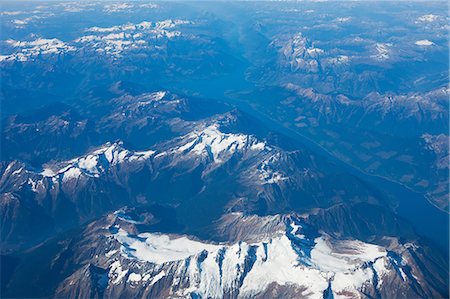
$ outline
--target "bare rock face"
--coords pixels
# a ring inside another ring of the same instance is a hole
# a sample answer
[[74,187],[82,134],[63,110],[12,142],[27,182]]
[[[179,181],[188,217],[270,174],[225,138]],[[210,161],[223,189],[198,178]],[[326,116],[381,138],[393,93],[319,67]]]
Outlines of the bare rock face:
[[71,291],[67,291],[65,298],[103,298],[106,285],[108,283],[107,272],[103,269],[90,264],[88,264],[78,271],[79,273],[79,280],[76,281],[74,280],[69,281],[69,284],[62,287],[62,293],[64,290],[76,290],[75,292]]

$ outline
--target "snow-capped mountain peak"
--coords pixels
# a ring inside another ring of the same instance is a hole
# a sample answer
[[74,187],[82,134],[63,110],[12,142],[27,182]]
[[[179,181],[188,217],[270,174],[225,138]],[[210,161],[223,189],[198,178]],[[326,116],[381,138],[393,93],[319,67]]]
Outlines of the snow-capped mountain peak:
[[214,163],[219,164],[225,162],[235,153],[240,151],[255,152],[267,150],[269,151],[272,149],[263,142],[258,140],[253,136],[241,134],[225,133],[221,132],[218,124],[212,124],[200,130],[197,130],[183,137],[183,144],[176,150],[179,152],[184,154],[191,153],[197,156],[209,157]]
[[[105,289],[110,292],[118,288],[144,292],[157,296],[162,292],[170,297],[222,298],[228,296],[239,298],[251,298],[284,289],[307,298],[323,298],[325,292],[331,292],[335,298],[361,298],[369,292],[378,292],[392,281],[406,281],[417,283],[408,266],[406,257],[395,254],[384,247],[355,240],[337,239],[330,236],[313,230],[299,217],[291,215],[261,219],[263,222],[274,221],[273,231],[262,239],[215,243],[199,240],[189,236],[152,233],[135,233],[134,221],[122,215],[127,211],[120,211],[121,219],[117,221],[117,213],[112,217],[108,217],[110,225],[104,226],[100,231],[106,241],[106,248],[100,256],[97,250],[96,259],[105,270]],[[247,229],[251,228],[253,222],[246,224],[246,216],[236,215]],[[77,281],[79,273],[75,272],[68,280]],[[284,225],[278,225],[282,218]],[[405,251],[406,245],[399,248]],[[62,288],[59,295],[65,294]]]
[[85,175],[91,177],[97,177],[102,173],[108,170],[109,167],[121,164],[127,162],[139,161],[144,161],[150,158],[155,152],[150,150],[146,151],[130,151],[124,148],[122,142],[116,142],[114,143],[108,143],[103,146],[84,156],[76,158],[66,162],[62,162],[63,167],[56,170],[49,168],[45,168],[40,174],[47,177],[63,176],[63,180],[68,180],[72,178],[76,178],[81,175]]

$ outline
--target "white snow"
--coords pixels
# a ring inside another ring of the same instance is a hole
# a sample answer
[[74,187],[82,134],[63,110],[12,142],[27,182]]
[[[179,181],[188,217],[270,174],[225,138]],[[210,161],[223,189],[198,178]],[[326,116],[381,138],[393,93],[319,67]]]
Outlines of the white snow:
[[283,42],[280,51],[293,71],[301,70],[305,70],[313,73],[318,71],[318,64],[317,59],[319,55],[324,53],[323,49],[315,48],[311,42],[299,32],[292,36],[287,42]]
[[2,11],[1,13],[0,11],[0,15],[12,16],[17,15],[24,14],[28,13],[25,11]]
[[118,147],[117,144],[113,144],[110,146],[106,146],[108,147],[100,149],[94,153],[97,154],[104,154],[104,155],[109,163],[113,165],[122,162],[124,159],[129,153],[127,150],[123,150]]
[[330,58],[326,58],[324,61],[331,65],[338,65],[345,64],[349,63],[350,59],[348,56],[344,55],[338,55],[340,56]]
[[31,188],[33,192],[38,192],[38,186],[39,186],[43,183],[40,181],[37,182],[33,181],[30,177],[28,180],[28,185],[31,185]]
[[[354,240],[347,240],[344,242],[340,242],[337,246],[333,247],[331,245],[326,237],[320,237],[314,240],[316,244],[314,248],[311,252],[311,260],[315,263],[317,267],[323,271],[339,272],[343,272],[355,269],[359,264],[370,261],[380,257],[383,257],[387,255],[386,251],[382,247]],[[335,252],[334,248],[339,248],[339,252]]]
[[129,254],[141,260],[158,264],[185,259],[190,256],[197,254],[204,250],[212,251],[217,250],[219,246],[207,244],[191,240],[186,237],[176,237],[170,238],[169,236],[149,233],[140,234],[139,237],[147,239],[144,243],[136,239],[128,236],[128,234],[123,230],[121,228],[115,236],[118,241],[122,244],[128,244],[129,248],[136,250],[130,253],[125,247],[121,247],[124,254]]
[[76,50],[76,47],[70,46],[58,39],[47,39],[39,38],[33,41],[24,41],[8,40],[5,42],[12,47],[17,48],[16,52],[8,55],[4,55],[0,61],[27,61],[32,60],[39,55],[55,55],[64,54],[68,52],[72,52]]
[[290,227],[291,225],[292,229],[291,233],[295,235],[302,227],[301,225],[298,225],[293,222],[291,222]]
[[[339,292],[347,292],[358,298],[360,288],[367,282],[372,282],[375,273],[381,286],[383,277],[389,272],[387,253],[382,247],[354,240],[332,240],[326,235],[316,238],[310,257],[294,251],[292,241],[285,235],[278,235],[253,243],[240,242],[232,244],[213,244],[192,240],[185,236],[177,236],[149,233],[144,233],[134,237],[121,228],[113,236],[121,244],[121,252],[124,257],[160,265],[170,263],[167,267],[173,272],[167,274],[162,271],[152,278],[146,274],[127,279],[131,281],[149,280],[151,285],[166,275],[173,275],[173,285],[178,285],[182,279],[188,279],[189,285],[178,291],[177,295],[184,297],[194,291],[206,298],[222,298],[226,290],[239,288],[239,282],[243,277],[243,283],[239,290],[241,297],[252,297],[264,291],[273,282],[282,285],[296,285],[305,289],[302,297],[322,298],[323,291],[327,288],[330,278],[335,298],[339,298]],[[255,248],[255,263],[244,278],[244,272],[251,248]],[[307,237],[301,234],[302,226],[291,222],[290,226],[296,236]],[[114,268],[118,276],[124,272],[116,261]],[[300,260],[310,260],[304,265]],[[221,259],[221,269],[217,260]],[[373,262],[373,270],[368,264]]]
[[258,152],[266,149],[270,150],[265,143],[257,140],[252,136],[241,134],[224,133],[219,130],[219,127],[216,123],[201,130],[193,132],[182,138],[184,140],[188,139],[186,143],[178,148],[178,152],[186,153],[188,151],[198,156],[211,157],[216,164],[221,164],[230,158],[235,152],[247,149],[251,151]]
[[431,14],[425,14],[427,15],[423,15],[418,18],[418,21],[421,22],[433,22],[439,19],[439,16]]
[[24,169],[24,167],[20,167],[20,168],[12,172],[11,175],[12,176],[20,174]]
[[115,284],[119,284],[122,280],[127,274],[129,270],[123,270],[120,261],[115,261],[112,265],[111,263],[110,269],[108,275],[112,280],[112,283]]
[[134,5],[127,3],[113,3],[111,4],[106,4],[104,7],[104,11],[110,13],[121,12],[127,10],[128,10],[134,7]]
[[51,177],[56,175],[56,173],[52,170],[49,168],[44,168],[44,169],[40,174],[46,177]]
[[64,172],[63,177],[63,182],[70,181],[68,180],[76,179],[81,176],[82,173],[81,172],[79,168],[71,167],[69,169]]
[[426,40],[419,40],[415,42],[416,45],[421,46],[431,46],[435,44],[432,41],[428,40],[424,39]]
[[386,60],[390,58],[390,51],[391,53],[390,47],[391,49],[392,44],[388,43],[377,43],[374,45],[375,49],[375,54],[371,57],[377,60]]
[[382,285],[383,281],[383,275],[389,271],[387,268],[387,260],[384,258],[378,258],[373,264],[373,268],[374,268],[378,277],[378,283],[377,287],[379,287]]
[[[300,286],[304,286],[307,288],[306,293],[311,293],[311,295],[319,297],[327,287],[328,282],[321,274],[319,270],[302,266],[297,263],[298,256],[292,248],[291,242],[286,236],[282,236],[272,240],[267,244],[268,258],[265,257],[265,251],[263,246],[258,246],[257,253],[257,259],[252,269],[245,279],[241,289],[241,294],[245,295],[250,297],[264,290],[273,282],[283,285],[291,283]],[[307,295],[305,294],[299,294],[300,297]]]
[[64,12],[75,13],[76,13],[88,10],[93,10],[93,9],[89,7],[93,6],[93,3],[73,2],[69,2],[67,3],[60,3],[59,6],[63,8]]
[[157,4],[151,3],[145,3],[133,2],[135,3],[121,2],[123,3],[118,3],[106,4],[104,7],[104,11],[108,13],[114,13],[128,11],[132,9],[155,9],[159,7]]
[[88,155],[85,157],[83,157],[78,160],[78,166],[82,169],[86,170],[87,171],[91,174],[93,175],[97,175],[99,174],[99,170],[97,169],[99,156],[97,155]]
[[174,19],[176,20],[169,19],[158,22],[143,21],[139,23],[129,23],[108,27],[98,27],[96,26],[88,28],[84,31],[91,33],[88,35],[82,36],[76,39],[75,42],[87,45],[97,52],[109,55],[115,58],[123,57],[124,52],[140,49],[156,49],[152,44],[150,40],[166,38],[170,39],[181,36],[181,32],[173,29],[178,26],[184,24],[191,24],[192,22],[184,20]]
[[[15,28],[19,29],[23,29],[27,25],[38,20],[40,20],[56,15],[53,13],[48,11],[44,11],[37,9],[34,10],[26,11],[10,11],[0,12],[0,15],[7,16],[4,19],[8,19],[7,23],[8,22],[12,24]],[[20,16],[18,15],[26,15],[19,19],[9,19],[8,17],[16,16]],[[5,23],[6,20],[3,22]]]
[[440,169],[448,169],[450,166],[450,158],[449,151],[450,137],[444,134],[434,135],[428,134],[424,134],[420,137],[422,137],[425,143],[425,148],[435,153],[436,159],[434,166]]
[[310,48],[306,49],[307,54],[312,57],[317,57],[319,55],[324,53],[324,50],[323,50],[319,48]]
[[268,184],[276,184],[282,181],[288,180],[288,177],[283,176],[281,173],[277,172],[271,172],[270,174],[266,172],[267,173],[262,172],[261,174],[262,178],[263,181]]
[[167,92],[165,91],[160,91],[148,94],[147,94],[140,96],[139,106],[144,106],[155,103],[160,101],[166,96]]
[[13,162],[9,163],[6,169],[5,168],[5,173],[8,173],[15,164],[16,163]]
[[[154,285],[154,284],[160,280],[166,275],[164,271],[162,271],[159,273],[150,280],[149,285],[150,286]],[[149,276],[145,275],[147,276],[144,276],[143,280],[148,280],[149,278]]]
[[160,7],[156,4],[152,3],[142,3],[144,4],[140,4],[139,7],[140,8],[155,9]]
[[118,250],[112,250],[106,253],[105,254],[106,257],[109,258],[114,255],[114,254],[118,252]]
[[[374,245],[354,240],[339,241],[333,246],[331,245],[328,237],[324,236],[315,239],[316,244],[311,253],[311,260],[319,270],[326,272],[331,273],[333,278],[332,287],[334,294],[344,292],[349,292],[357,296],[358,290],[366,281],[370,281],[375,273],[368,267],[363,267],[364,264],[371,261],[376,261],[374,267],[379,277],[382,277],[387,270],[383,264],[386,259],[387,253],[384,248]],[[335,298],[342,298],[340,297],[335,295]]]
[[15,27],[21,28],[19,27],[23,27],[23,26],[28,24],[32,19],[31,17],[27,17],[29,18],[20,19],[16,19],[11,21],[13,24],[18,25]]
[[122,32],[123,33],[112,33],[105,35],[91,35],[83,36],[75,40],[76,43],[80,43],[87,44],[93,48],[96,52],[100,53],[104,53],[112,56],[119,57],[121,56],[122,52],[134,49],[142,49],[147,47],[147,42],[142,39],[135,39],[133,34],[126,33]]
[[153,93],[150,95],[152,100],[155,101],[159,101],[164,98],[165,95],[167,94],[166,91],[160,91]]
[[51,177],[55,178],[59,177],[63,177],[63,182],[83,176],[92,177],[99,177],[101,173],[107,172],[108,167],[126,163],[133,163],[144,162],[152,157],[155,152],[151,150],[133,152],[123,148],[121,142],[111,144],[109,142],[102,147],[93,151],[85,156],[80,157],[60,163],[65,166],[55,171],[47,167],[39,174],[45,177]]
[[142,278],[140,274],[136,273],[131,273],[128,278],[128,281],[133,282],[138,282],[142,280]]
[[287,176],[276,170],[272,167],[273,164],[277,162],[280,158],[280,153],[276,153],[268,158],[267,160],[262,161],[260,165],[258,167],[258,174],[261,181],[265,184],[276,184],[282,181],[285,181],[289,179]]
[[339,17],[335,19],[335,21],[341,23],[345,23],[351,21],[352,18],[350,17]]

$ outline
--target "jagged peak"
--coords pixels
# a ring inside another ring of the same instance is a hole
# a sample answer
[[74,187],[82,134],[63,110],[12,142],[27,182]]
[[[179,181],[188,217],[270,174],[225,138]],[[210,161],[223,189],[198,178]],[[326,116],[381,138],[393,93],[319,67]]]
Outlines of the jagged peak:
[[[76,178],[83,174],[83,175],[97,177],[103,172],[105,172],[109,167],[127,162],[130,162],[140,160],[144,161],[150,158],[155,152],[151,150],[145,151],[131,151],[123,147],[123,141],[117,141],[115,142],[109,142],[85,155],[73,159],[68,161],[58,163],[44,168],[40,174],[47,177],[53,177],[62,175],[64,179]],[[63,167],[57,168],[62,165]]]
[[233,154],[238,151],[257,151],[272,150],[265,142],[260,141],[255,137],[251,135],[229,133],[225,133],[220,130],[220,125],[216,123],[205,126],[188,134],[181,138],[182,145],[178,147],[177,151],[181,153],[192,153],[201,156],[209,156],[214,162],[219,164],[225,161]]
[[[239,291],[242,296],[254,296],[264,291],[273,283],[303,287],[312,296],[321,297],[323,293],[330,285],[334,294],[344,293],[359,297],[363,288],[370,285],[378,289],[383,283],[383,279],[408,279],[402,272],[403,264],[391,258],[384,247],[355,240],[339,240],[325,234],[314,232],[301,219],[294,215],[278,215],[263,217],[232,212],[228,217],[234,219],[231,225],[259,220],[264,222],[282,224],[279,230],[261,240],[247,241],[237,240],[226,243],[215,243],[181,235],[146,233],[137,233],[128,226],[122,227],[116,223],[108,232],[112,242],[117,242],[117,247],[105,253],[110,259],[109,275],[111,284],[130,283],[134,286],[142,284],[146,285],[153,279],[165,279],[165,283],[174,284],[172,296],[185,296],[194,293],[203,297],[222,298],[226,293]],[[180,278],[178,273],[188,273]],[[184,287],[179,287],[182,279]]]

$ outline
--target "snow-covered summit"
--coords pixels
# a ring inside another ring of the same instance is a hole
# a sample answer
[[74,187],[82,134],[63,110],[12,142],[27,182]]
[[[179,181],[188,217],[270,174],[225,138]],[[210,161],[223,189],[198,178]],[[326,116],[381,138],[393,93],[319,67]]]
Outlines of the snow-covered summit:
[[391,51],[392,44],[390,43],[376,43],[373,50],[374,54],[371,57],[376,60],[381,61],[387,60],[391,58],[391,54],[392,50]]
[[314,47],[312,43],[301,33],[297,33],[282,46],[281,52],[293,71],[302,70],[315,73],[318,72],[318,59],[324,52],[322,49]]
[[117,142],[113,143],[108,143],[101,147],[84,156],[60,163],[65,166],[59,169],[45,168],[40,174],[44,176],[49,177],[63,176],[63,180],[68,180],[72,178],[76,178],[82,175],[90,177],[99,177],[100,174],[108,170],[109,167],[121,164],[126,162],[141,161],[145,161],[154,154],[154,151],[130,151],[124,148],[122,142]]
[[[152,233],[143,232],[136,234],[132,224],[126,221],[118,221],[113,217],[109,217],[108,224],[94,234],[100,233],[105,241],[106,249],[101,252],[97,250],[95,259],[98,266],[105,269],[105,292],[111,292],[116,289],[141,291],[157,296],[161,292],[172,297],[222,298],[228,296],[235,298],[252,298],[270,292],[275,295],[282,289],[307,298],[322,298],[326,291],[331,292],[335,298],[362,298],[366,293],[381,292],[393,282],[417,284],[421,273],[411,272],[410,262],[408,253],[402,254],[395,253],[385,247],[355,240],[337,239],[330,236],[313,230],[297,216],[275,217],[260,220],[266,223],[274,220],[273,232],[261,240],[214,243],[197,239],[190,236]],[[76,271],[68,280],[75,282],[82,278]],[[407,252],[407,246],[399,245],[401,250]],[[246,226],[250,228],[253,222]]]
[[227,161],[234,153],[242,151],[251,152],[255,152],[267,150],[272,150],[264,142],[260,141],[253,136],[242,134],[224,133],[220,131],[218,124],[213,124],[190,133],[182,138],[183,144],[176,150],[185,155],[189,153],[196,156],[205,157],[209,159],[215,163],[220,164]]
[[431,41],[426,39],[424,40],[419,40],[415,42],[415,45],[422,46],[431,46],[435,44]]
[[48,56],[53,55],[62,55],[71,52],[76,51],[76,48],[58,39],[54,38],[49,39],[45,38],[38,38],[31,41],[25,41],[7,40],[6,44],[17,50],[14,53],[6,55],[0,55],[0,61],[21,61],[19,62],[31,61],[40,55]]
[[90,48],[97,53],[104,54],[117,58],[122,57],[125,52],[130,51],[135,51],[145,49],[156,49],[151,41],[158,39],[172,39],[182,35],[181,31],[174,29],[178,26],[193,23],[189,21],[177,19],[168,19],[156,22],[144,21],[137,23],[129,23],[107,27],[100,27],[96,26],[85,29],[88,34],[78,38],[74,41],[84,47]]
[[432,14],[426,14],[424,15],[423,15],[417,18],[418,22],[433,22],[441,18],[440,17],[440,16]]

